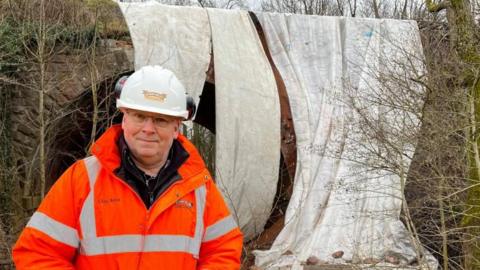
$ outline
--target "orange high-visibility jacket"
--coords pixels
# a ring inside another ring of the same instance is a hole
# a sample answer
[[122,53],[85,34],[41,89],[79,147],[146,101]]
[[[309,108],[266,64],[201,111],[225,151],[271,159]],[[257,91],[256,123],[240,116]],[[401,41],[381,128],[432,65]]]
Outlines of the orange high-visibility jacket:
[[116,144],[118,137],[122,133],[120,126],[113,126],[92,147],[93,156],[76,162],[56,182],[28,223],[13,249],[13,258],[17,269],[155,269],[196,269],[215,270],[239,269],[242,244],[242,235],[196,149],[186,138],[180,135],[178,139],[190,157],[182,164],[178,171],[181,179],[173,184],[147,209],[138,194],[126,183],[115,175],[113,171],[120,166],[120,157]]

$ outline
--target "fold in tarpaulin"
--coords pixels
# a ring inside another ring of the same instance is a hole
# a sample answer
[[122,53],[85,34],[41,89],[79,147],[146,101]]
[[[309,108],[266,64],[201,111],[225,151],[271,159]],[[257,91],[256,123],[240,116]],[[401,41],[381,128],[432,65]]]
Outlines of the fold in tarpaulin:
[[216,122],[216,181],[232,211],[237,218],[245,239],[250,239],[262,231],[271,211],[277,185],[280,155],[280,112],[278,92],[271,67],[267,59],[252,21],[246,11],[213,9],[208,9],[212,32],[215,74]]
[[[424,75],[423,57],[418,30],[415,22],[280,14],[256,13],[265,33],[271,56],[285,83],[290,102],[297,142],[297,166],[293,192],[286,214],[284,227],[269,250],[255,252],[256,265],[269,269],[279,269],[286,266],[292,269],[302,269],[302,264],[312,257],[327,263],[352,263],[357,264],[377,262],[379,266],[394,261],[404,265],[419,261],[436,270],[437,262],[412,236],[399,219],[402,203],[404,182],[415,148],[414,137],[419,128],[420,122],[413,110],[421,108],[423,89],[409,80]],[[402,138],[408,134],[413,137]]]
[[134,47],[135,63],[135,70],[147,65],[160,65],[173,71],[184,86],[186,90],[195,100],[197,104],[203,89],[210,60],[211,44],[210,40],[211,36],[209,22],[206,10],[199,8],[162,5],[155,1],[146,2],[118,2],[127,23]]

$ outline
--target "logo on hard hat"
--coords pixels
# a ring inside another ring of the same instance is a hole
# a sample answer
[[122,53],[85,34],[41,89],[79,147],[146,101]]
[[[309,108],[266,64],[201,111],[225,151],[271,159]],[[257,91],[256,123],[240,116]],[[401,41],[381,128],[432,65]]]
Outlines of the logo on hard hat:
[[161,102],[164,102],[166,98],[167,95],[163,93],[159,93],[151,91],[143,90],[143,94],[145,99],[153,100]]

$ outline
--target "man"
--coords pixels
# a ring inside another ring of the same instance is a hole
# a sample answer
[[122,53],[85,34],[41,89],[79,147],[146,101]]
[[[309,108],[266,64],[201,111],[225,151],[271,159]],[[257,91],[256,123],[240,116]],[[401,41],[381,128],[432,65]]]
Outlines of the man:
[[13,256],[17,269],[223,269],[239,269],[242,244],[242,234],[231,215],[196,149],[179,131],[181,121],[188,119],[187,100],[184,88],[172,72],[159,66],[146,66],[132,74],[126,81],[116,105],[123,114],[122,124],[108,129],[92,146],[92,156],[76,162],[57,181],[30,220],[13,249]]

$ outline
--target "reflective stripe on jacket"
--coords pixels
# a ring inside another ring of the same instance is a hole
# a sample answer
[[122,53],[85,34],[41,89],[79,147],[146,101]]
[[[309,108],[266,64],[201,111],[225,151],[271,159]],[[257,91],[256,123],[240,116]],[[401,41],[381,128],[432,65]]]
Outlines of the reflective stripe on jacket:
[[120,126],[114,126],[105,132],[92,148],[93,155],[72,165],[57,181],[31,218],[16,244],[13,251],[13,256],[17,269],[221,269],[239,269],[242,244],[242,235],[194,146],[181,135],[178,139],[190,156],[180,168],[178,172],[182,179],[176,182],[162,194],[148,210],[139,196],[130,186],[116,176],[113,172],[120,164],[120,157],[115,143],[121,131]]

